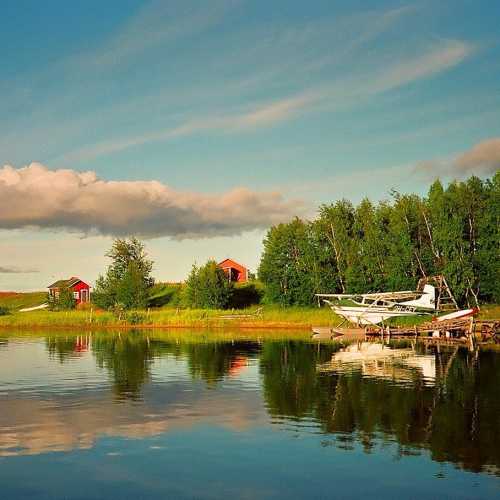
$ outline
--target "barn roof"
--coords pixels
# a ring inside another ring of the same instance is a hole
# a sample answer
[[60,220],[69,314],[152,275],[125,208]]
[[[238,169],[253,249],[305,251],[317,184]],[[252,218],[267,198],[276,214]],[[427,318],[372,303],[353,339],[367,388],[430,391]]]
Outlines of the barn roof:
[[238,269],[248,269],[243,265],[229,258],[227,258],[222,261],[218,263],[218,266],[223,267],[232,267]]
[[53,284],[48,286],[49,290],[51,288],[69,288],[75,285],[82,280],[76,277],[72,277],[66,280],[59,280],[54,283]]

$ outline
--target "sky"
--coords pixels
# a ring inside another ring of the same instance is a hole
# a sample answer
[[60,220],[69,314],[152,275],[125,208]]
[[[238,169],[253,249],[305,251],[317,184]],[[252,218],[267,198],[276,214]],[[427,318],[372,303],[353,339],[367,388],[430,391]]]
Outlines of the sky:
[[139,236],[155,262],[154,277],[162,282],[184,280],[192,264],[230,257],[256,270],[268,227],[296,216],[312,219],[318,206],[344,197],[356,202],[367,196],[374,200],[387,199],[390,189],[424,194],[435,177],[447,181],[474,175],[486,178],[500,168],[500,3],[488,1],[295,1],[225,0],[40,2],[28,0],[2,0],[0,10],[0,290],[40,290],[56,279],[76,275],[92,284],[109,263],[105,255],[114,237]]

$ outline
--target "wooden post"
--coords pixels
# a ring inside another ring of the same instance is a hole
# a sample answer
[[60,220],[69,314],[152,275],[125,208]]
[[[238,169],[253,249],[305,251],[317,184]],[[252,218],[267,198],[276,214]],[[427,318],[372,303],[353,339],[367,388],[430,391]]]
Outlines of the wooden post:
[[475,341],[474,322],[474,318],[472,317],[470,318],[469,333],[470,345],[472,350],[475,350],[475,346],[476,342]]

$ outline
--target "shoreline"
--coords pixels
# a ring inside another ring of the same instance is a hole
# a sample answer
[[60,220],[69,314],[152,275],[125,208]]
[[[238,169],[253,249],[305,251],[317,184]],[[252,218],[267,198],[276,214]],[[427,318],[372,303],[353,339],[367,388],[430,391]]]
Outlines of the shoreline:
[[[81,310],[61,311],[43,311],[22,312],[16,311],[0,317],[0,330],[16,329],[21,330],[37,329],[46,330],[50,329],[123,330],[186,330],[190,329],[233,330],[309,330],[313,327],[331,327],[341,322],[341,318],[335,315],[329,308],[297,307],[283,308],[275,306],[268,306],[257,316],[255,308],[231,311],[235,316],[229,319],[222,316],[228,315],[228,310],[177,309],[169,308],[145,311],[129,311],[119,318],[108,311]],[[484,305],[476,319],[485,319],[500,318],[500,305]],[[428,317],[415,317],[409,322],[401,322],[401,326],[427,321]]]
[[[67,328],[118,329],[166,329],[170,328],[183,329],[189,328],[234,329],[309,329],[313,326],[328,326],[339,321],[338,317],[328,309],[291,307],[286,309],[274,306],[269,306],[263,310],[256,308],[229,311],[222,310],[186,309],[169,308],[150,310],[135,310],[116,315],[109,311],[93,310],[52,311],[44,310],[25,312],[13,311],[9,314],[0,317],[0,328],[54,328],[63,327]],[[227,319],[228,314],[234,316]]]

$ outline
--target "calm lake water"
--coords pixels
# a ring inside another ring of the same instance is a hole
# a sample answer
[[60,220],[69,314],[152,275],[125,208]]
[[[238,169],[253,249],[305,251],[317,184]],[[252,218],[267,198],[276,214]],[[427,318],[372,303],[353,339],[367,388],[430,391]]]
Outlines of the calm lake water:
[[462,349],[413,347],[409,344],[390,348],[374,344],[353,345],[346,348],[294,339],[214,341],[210,333],[141,333],[77,335],[63,334],[11,335],[0,332],[0,496],[1,500],[32,498],[52,499],[259,498],[500,498],[500,354],[489,350],[474,354]]

